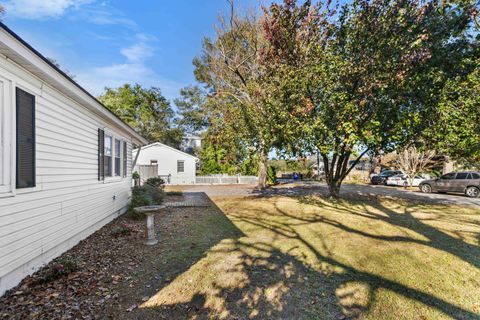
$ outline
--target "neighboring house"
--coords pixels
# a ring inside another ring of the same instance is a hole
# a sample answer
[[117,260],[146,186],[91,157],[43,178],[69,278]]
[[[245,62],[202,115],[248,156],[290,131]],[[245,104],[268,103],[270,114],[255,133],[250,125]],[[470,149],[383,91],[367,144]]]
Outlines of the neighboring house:
[[168,184],[194,184],[196,179],[196,163],[198,162],[198,158],[184,152],[158,142],[157,142],[141,148],[138,158],[137,157],[138,150],[133,150],[133,157],[137,159],[136,164],[137,166],[142,165],[158,165],[158,175],[162,177]]
[[194,154],[195,151],[200,149],[201,147],[202,139],[201,137],[189,134],[187,134],[182,138],[182,142],[180,148],[183,151],[190,154]]
[[110,221],[126,211],[131,191],[132,144],[142,145],[148,142],[107,109],[91,95],[0,22],[0,295],[10,288],[18,284],[20,280],[73,246]]

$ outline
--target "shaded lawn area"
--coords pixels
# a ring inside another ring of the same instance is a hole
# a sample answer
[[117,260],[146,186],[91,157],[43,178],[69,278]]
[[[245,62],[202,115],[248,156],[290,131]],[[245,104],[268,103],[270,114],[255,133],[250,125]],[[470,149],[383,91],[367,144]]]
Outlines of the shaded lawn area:
[[[231,222],[222,224],[240,235],[233,238],[226,238],[208,250],[202,258],[142,304],[139,312],[182,318],[182,310],[189,310],[191,318],[332,319],[355,318],[378,319],[480,319],[480,314],[480,214],[477,209],[448,206],[427,206],[382,200],[359,201],[347,200],[332,202],[312,196],[299,198],[276,196],[272,197],[225,197],[213,199]],[[214,223],[210,232],[219,227]]]

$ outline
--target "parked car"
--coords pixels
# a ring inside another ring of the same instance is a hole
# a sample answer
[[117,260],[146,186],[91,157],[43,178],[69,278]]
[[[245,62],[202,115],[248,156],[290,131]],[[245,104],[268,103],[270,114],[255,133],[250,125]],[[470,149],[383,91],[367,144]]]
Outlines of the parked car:
[[396,175],[403,174],[403,172],[402,171],[394,170],[384,170],[386,171],[382,171],[379,175],[375,175],[371,177],[371,184],[375,185],[386,184],[387,177],[388,178]]
[[446,174],[436,179],[426,180],[421,182],[419,188],[423,193],[440,192],[448,192],[463,193],[469,197],[473,197],[475,198],[480,196],[480,172],[470,171],[465,172],[454,172]]
[[[403,174],[399,174],[387,178],[386,183],[386,185],[406,187],[410,185],[410,181],[408,179],[407,175]],[[421,182],[432,178],[428,175],[416,175],[413,180],[411,186],[419,186]]]

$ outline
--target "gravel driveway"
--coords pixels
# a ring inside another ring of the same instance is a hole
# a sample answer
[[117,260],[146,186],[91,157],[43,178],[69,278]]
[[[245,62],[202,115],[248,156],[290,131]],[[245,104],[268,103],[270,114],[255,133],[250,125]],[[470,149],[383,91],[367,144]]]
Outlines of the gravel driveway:
[[[377,185],[346,184],[342,186],[341,195],[350,197],[361,196],[366,196],[373,197],[377,196],[397,198],[411,200],[419,202],[442,204],[450,204],[474,206],[480,207],[480,198],[473,199],[460,194],[436,194],[438,193],[427,194],[421,193],[418,189],[408,190],[398,187],[392,187]],[[258,195],[305,195],[319,193],[326,194],[327,190],[326,183],[318,182],[304,181],[306,182],[287,183],[276,186],[263,191],[255,190],[254,186],[250,185],[202,185],[182,186],[181,189],[186,192],[204,192],[210,196],[235,196]]]

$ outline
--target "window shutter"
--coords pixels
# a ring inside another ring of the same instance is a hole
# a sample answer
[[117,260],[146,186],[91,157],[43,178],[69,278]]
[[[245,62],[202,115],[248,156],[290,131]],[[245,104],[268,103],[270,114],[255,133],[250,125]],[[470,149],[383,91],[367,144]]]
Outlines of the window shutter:
[[123,177],[126,177],[127,175],[127,143],[125,140],[123,143]]
[[104,162],[104,130],[100,129],[98,129],[98,180],[101,181],[105,179]]
[[35,171],[36,164],[35,153],[35,96],[32,95],[16,87],[16,170],[16,188],[24,188],[35,187],[36,182],[35,180],[36,176]]

